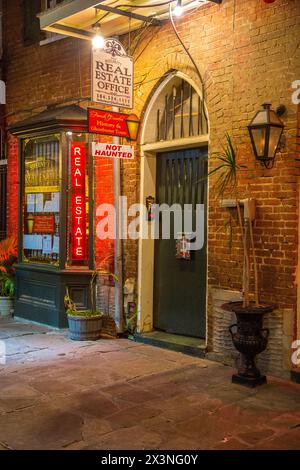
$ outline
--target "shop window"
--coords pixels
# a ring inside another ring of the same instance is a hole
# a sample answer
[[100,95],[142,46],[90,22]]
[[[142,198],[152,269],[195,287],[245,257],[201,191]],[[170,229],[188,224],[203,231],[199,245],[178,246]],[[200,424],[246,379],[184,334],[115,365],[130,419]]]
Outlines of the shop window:
[[[88,154],[87,133],[78,134],[70,132],[67,136],[68,159],[67,164],[68,168],[67,175],[67,190],[61,196],[61,168],[60,135],[54,136],[27,139],[23,141],[24,181],[23,256],[23,261],[28,262],[48,264],[59,267],[60,256],[60,229],[61,217],[66,217],[65,233],[61,233],[64,240],[63,244],[66,248],[66,266],[87,266],[89,262],[88,250],[89,226],[89,189]],[[66,212],[62,213],[60,205],[61,197],[66,201]]]
[[40,0],[23,0],[24,18],[23,32],[24,38],[24,43],[26,46],[31,45],[38,42],[44,38],[44,34],[40,28],[40,23],[37,15],[41,10],[41,4]]
[[[45,45],[52,42],[65,38],[67,36],[58,33],[47,31],[45,31],[43,36],[41,40],[40,41],[40,46]],[[42,0],[42,6],[41,11],[45,11],[49,9],[55,8],[58,4],[62,3],[63,0]]]
[[59,236],[60,214],[60,143],[59,136],[52,136],[40,138],[24,140],[24,211],[23,234],[23,255],[24,261],[28,261],[49,264],[58,265],[59,259]]
[[55,40],[61,39],[66,36],[57,33],[41,31],[40,27],[40,23],[39,19],[37,15],[41,12],[55,7],[64,0],[23,0],[24,16],[24,42],[25,46],[34,44],[39,42],[41,45],[46,44]]

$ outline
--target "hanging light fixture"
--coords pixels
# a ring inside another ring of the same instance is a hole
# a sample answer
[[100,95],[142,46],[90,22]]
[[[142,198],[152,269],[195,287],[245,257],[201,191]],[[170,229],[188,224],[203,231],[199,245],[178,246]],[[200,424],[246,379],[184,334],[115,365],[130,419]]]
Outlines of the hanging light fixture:
[[92,43],[93,49],[103,49],[105,44],[105,40],[101,32],[101,29],[100,24],[96,24],[94,27],[95,31],[95,35],[92,40]]
[[176,6],[173,11],[173,14],[178,17],[182,15],[183,11],[182,4],[182,0],[177,0]]
[[263,109],[258,111],[248,126],[248,128],[255,157],[259,162],[267,168],[273,168],[276,153],[279,147],[280,141],[284,127],[284,125],[279,116],[283,114],[286,108],[283,105],[279,106],[277,112],[271,109],[271,104],[263,104]]
[[139,118],[134,114],[130,114],[126,119],[127,129],[128,129],[128,133],[130,140],[135,141],[137,140],[140,124]]

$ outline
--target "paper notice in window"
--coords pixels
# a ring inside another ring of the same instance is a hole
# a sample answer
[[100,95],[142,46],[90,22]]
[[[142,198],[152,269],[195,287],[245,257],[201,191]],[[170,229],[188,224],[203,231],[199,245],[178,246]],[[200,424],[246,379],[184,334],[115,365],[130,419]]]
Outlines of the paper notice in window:
[[42,253],[45,254],[51,254],[52,252],[52,236],[50,235],[43,235],[42,238],[43,239],[42,246]]
[[59,238],[58,236],[54,236],[53,239],[53,245],[52,252],[55,254],[59,254]]
[[35,212],[35,194],[27,194],[27,199],[26,204],[27,202],[27,208],[26,206],[27,213],[31,213]]
[[33,244],[32,235],[24,235],[23,242],[23,248],[26,249],[34,249],[32,248]]
[[56,193],[52,193],[52,211],[55,212],[59,212],[59,194],[57,191]]
[[43,194],[41,193],[37,193],[36,195],[35,193],[35,198],[36,206],[35,204],[36,212],[43,212],[44,210],[43,198]]
[[42,236],[43,235],[32,235],[33,239],[33,249],[38,250],[42,250],[43,243]]
[[43,244],[43,240],[41,235],[29,235],[25,234],[23,240],[23,248],[29,250],[42,250]]

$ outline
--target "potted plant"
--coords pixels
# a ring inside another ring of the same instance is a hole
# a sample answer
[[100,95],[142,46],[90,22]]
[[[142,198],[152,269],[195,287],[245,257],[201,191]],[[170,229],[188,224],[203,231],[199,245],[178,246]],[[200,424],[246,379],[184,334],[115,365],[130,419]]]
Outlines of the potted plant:
[[[64,298],[69,327],[69,335],[70,339],[82,341],[92,340],[96,340],[101,337],[101,333],[103,317],[103,313],[96,309],[96,300],[95,291],[98,274],[106,276],[107,275],[117,280],[117,277],[109,271],[98,268],[93,272],[90,283],[90,296],[91,310],[77,310],[75,303],[70,299],[68,288],[66,290],[66,294]],[[102,261],[101,266],[106,260],[106,259]]]
[[15,275],[14,264],[17,259],[17,242],[15,237],[11,237],[4,240],[0,241],[0,317],[5,316],[10,316],[13,310],[13,304],[15,292]]
[[[253,234],[253,223],[255,216],[255,201],[251,198],[240,200],[238,186],[238,173],[247,170],[246,165],[239,165],[237,161],[237,154],[230,136],[226,133],[226,144],[221,152],[214,154],[216,165],[209,175],[215,174],[217,178],[215,184],[216,195],[224,202],[224,195],[232,198],[233,203],[221,204],[226,207],[235,207],[237,211],[237,217],[243,249],[242,301],[236,302],[229,302],[222,307],[236,314],[237,323],[229,327],[234,346],[241,354],[241,363],[237,373],[232,376],[232,382],[252,387],[266,382],[266,377],[261,375],[255,364],[255,356],[266,349],[269,334],[269,330],[262,327],[264,314],[272,312],[274,305],[264,303],[259,300],[258,273]],[[250,293],[250,282],[252,275],[254,279],[254,291],[252,297]],[[253,267],[251,271],[251,258]],[[242,205],[244,209],[242,214]]]
[[69,339],[81,341],[96,340],[100,338],[101,334],[102,320],[102,312],[96,310],[95,305],[94,284],[96,278],[93,273],[90,283],[91,306],[91,310],[77,310],[75,303],[70,299],[68,288],[66,290],[66,294],[64,299],[65,303],[66,311],[68,317],[69,333]]

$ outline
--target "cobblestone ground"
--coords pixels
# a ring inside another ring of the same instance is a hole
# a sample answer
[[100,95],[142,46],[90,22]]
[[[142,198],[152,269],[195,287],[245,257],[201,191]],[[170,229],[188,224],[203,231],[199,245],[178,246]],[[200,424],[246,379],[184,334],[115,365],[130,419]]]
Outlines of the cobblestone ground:
[[7,365],[0,365],[0,449],[233,449],[300,449],[300,385],[270,377],[267,385],[252,390],[230,383],[232,369],[220,364],[149,346],[122,339],[114,340],[102,339],[96,342],[73,342],[67,338],[67,333],[23,322],[1,319],[0,324],[0,338],[6,345]]

